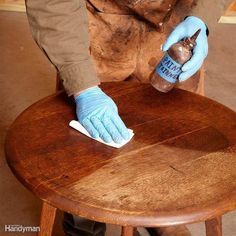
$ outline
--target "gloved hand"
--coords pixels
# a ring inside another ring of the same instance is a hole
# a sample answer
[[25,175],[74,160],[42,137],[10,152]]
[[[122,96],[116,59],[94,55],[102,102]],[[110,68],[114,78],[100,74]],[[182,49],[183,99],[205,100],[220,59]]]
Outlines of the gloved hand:
[[181,40],[186,37],[191,37],[198,29],[202,29],[196,41],[197,45],[194,47],[193,51],[193,55],[191,59],[183,65],[182,70],[183,71],[180,75],[179,77],[179,81],[181,82],[186,80],[197,72],[200,68],[202,64],[208,53],[208,42],[207,38],[206,31],[207,28],[205,24],[202,20],[198,18],[193,16],[189,16],[174,29],[169,36],[164,44],[162,48],[163,51],[167,51],[173,44]]
[[97,87],[90,88],[86,90],[77,96],[75,97],[76,107],[76,113],[79,121],[94,139],[100,137],[104,141],[108,143],[112,141],[112,140],[117,143],[121,143],[123,139],[127,140],[130,136],[128,130],[119,116],[117,107],[113,100],[103,92],[100,88],[96,86]]

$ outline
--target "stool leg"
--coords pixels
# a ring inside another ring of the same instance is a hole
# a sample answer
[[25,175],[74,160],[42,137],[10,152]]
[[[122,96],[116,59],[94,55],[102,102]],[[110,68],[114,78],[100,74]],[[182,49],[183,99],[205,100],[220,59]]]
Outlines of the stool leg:
[[222,217],[220,216],[215,218],[214,218],[210,220],[208,220],[205,222],[206,230],[206,236],[220,236],[224,235],[222,233]]
[[44,202],[43,203],[40,220],[40,233],[39,231],[38,236],[51,236],[52,234],[54,221],[55,219],[56,211],[57,209],[48,204]]
[[136,230],[137,229],[131,226],[123,226],[122,228],[122,232],[121,236],[134,236],[134,234]]

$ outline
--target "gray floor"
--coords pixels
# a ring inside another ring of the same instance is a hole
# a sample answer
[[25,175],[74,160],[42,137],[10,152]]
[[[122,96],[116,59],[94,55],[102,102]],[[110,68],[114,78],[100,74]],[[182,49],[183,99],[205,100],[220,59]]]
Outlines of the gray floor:
[[[35,197],[18,182],[12,174],[6,164],[3,147],[6,133],[10,125],[19,113],[36,101],[54,92],[55,86],[55,71],[33,41],[30,34],[26,17],[24,13],[20,13],[0,12],[0,50],[1,54],[0,73],[0,92],[1,96],[0,103],[0,194],[0,236],[9,235],[9,233],[3,233],[4,225],[9,224],[38,225],[41,204],[39,200]],[[221,2],[215,0],[211,1],[207,1],[199,5],[198,10],[199,14],[204,16],[210,28],[210,44],[209,55],[206,64],[206,95],[236,110],[236,56],[236,49],[235,45],[236,39],[236,25],[221,25],[216,22],[229,0]],[[225,215],[223,219],[224,236],[232,236],[236,235],[236,211]],[[204,224],[195,224],[189,226],[194,236],[204,235]],[[115,226],[109,226],[107,236],[114,236],[119,235],[119,227]],[[55,229],[55,235],[59,236],[62,235],[60,223],[61,217],[61,213],[59,212]],[[33,235],[28,232],[27,235]]]

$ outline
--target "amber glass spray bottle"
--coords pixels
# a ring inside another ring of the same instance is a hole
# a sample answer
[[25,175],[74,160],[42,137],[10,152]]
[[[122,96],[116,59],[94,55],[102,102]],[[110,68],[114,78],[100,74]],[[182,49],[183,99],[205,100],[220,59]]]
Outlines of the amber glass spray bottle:
[[196,44],[196,40],[201,30],[202,29],[198,29],[194,34],[192,37],[185,38],[185,39],[174,44],[169,48],[167,52],[158,65],[155,70],[151,77],[151,82],[152,86],[156,88],[158,90],[165,93],[169,91],[174,87],[178,80],[179,75],[182,71],[181,69],[184,63],[185,64],[192,56],[192,50]]

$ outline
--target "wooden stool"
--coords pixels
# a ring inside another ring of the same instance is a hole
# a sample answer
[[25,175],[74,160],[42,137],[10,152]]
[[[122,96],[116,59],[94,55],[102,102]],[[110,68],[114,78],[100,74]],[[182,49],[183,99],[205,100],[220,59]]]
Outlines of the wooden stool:
[[120,149],[109,147],[92,140],[74,130],[68,126],[69,121],[75,118],[74,102],[63,92],[50,96],[34,104],[21,114],[12,125],[8,133],[5,147],[8,164],[18,179],[23,184],[39,198],[43,201],[43,205],[40,224],[41,228],[40,236],[51,236],[56,210],[57,209],[94,220],[123,226],[122,236],[132,236],[136,226],[152,227],[157,226],[170,226],[205,221],[207,236],[222,236],[221,215],[236,208],[236,113],[220,104],[207,98],[182,90],[176,89],[167,94],[160,93],[149,85],[123,82],[117,83],[106,83],[101,86],[105,92],[113,98],[119,109],[119,113],[127,126],[134,130],[135,135],[131,142]]

